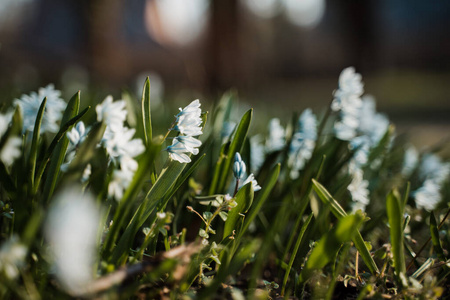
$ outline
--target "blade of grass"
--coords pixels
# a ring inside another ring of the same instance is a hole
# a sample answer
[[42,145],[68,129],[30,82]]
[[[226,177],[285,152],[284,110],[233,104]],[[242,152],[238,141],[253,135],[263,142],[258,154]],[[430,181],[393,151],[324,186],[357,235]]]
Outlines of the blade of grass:
[[[52,195],[56,185],[60,170],[60,167],[63,162],[69,142],[68,138],[64,136],[58,144],[55,149],[50,163],[48,175],[45,182],[44,189],[44,194],[43,199],[48,202],[48,200]],[[80,99],[80,90],[69,100],[61,121],[61,125],[60,132],[68,121],[74,117],[79,113]],[[68,130],[73,126],[71,126],[66,130]]]
[[152,141],[152,129],[151,114],[150,93],[150,82],[149,77],[147,77],[143,88],[142,98],[141,102],[142,108],[142,120],[143,124],[145,141],[147,145]]
[[[339,219],[344,217],[347,215],[345,211],[339,204],[323,186],[318,182],[314,179],[312,179],[313,187],[315,191],[319,197],[325,204],[329,205],[332,213]],[[373,275],[377,275],[379,272],[378,268],[369,251],[359,231],[358,230],[353,239],[353,241],[363,260]]]
[[439,238],[439,234],[437,226],[437,223],[433,212],[431,212],[430,215],[430,230],[433,248],[438,258],[442,261],[446,261],[446,258],[443,251]]
[[392,251],[394,260],[394,264],[397,280],[399,284],[403,286],[407,285],[404,279],[406,279],[405,275],[406,271],[403,244],[403,202],[400,195],[396,189],[393,189],[388,195],[386,199],[386,210],[389,222],[389,227],[391,239]]
[[235,201],[237,202],[237,206],[229,211],[227,219],[224,226],[223,238],[224,238],[232,234],[234,229],[236,229],[238,220],[243,213],[248,204],[252,202],[254,195],[252,183],[248,183],[242,187],[238,192],[235,197]]
[[281,296],[284,296],[286,287],[287,281],[289,277],[292,266],[296,257],[297,252],[299,248],[305,232],[309,225],[311,220],[312,220],[313,214],[311,213],[308,218],[303,224],[297,237],[296,243],[295,245],[288,264],[283,281],[281,292]]
[[47,100],[47,98],[44,98],[39,108],[34,127],[31,148],[29,158],[29,162],[28,162],[30,167],[29,180],[31,191],[35,190],[34,185],[35,187],[35,178],[36,162],[38,149],[38,145],[40,133],[41,124],[43,119],[43,115],[44,113]]

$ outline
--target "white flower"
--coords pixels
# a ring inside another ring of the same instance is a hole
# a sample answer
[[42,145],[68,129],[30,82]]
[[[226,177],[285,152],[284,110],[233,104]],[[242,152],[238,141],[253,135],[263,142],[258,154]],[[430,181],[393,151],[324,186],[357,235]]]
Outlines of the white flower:
[[356,151],[351,161],[351,165],[352,164],[357,168],[361,168],[367,164],[369,156],[371,142],[369,137],[365,136],[359,136],[352,139],[349,144],[349,148]]
[[14,236],[3,242],[0,248],[0,274],[4,274],[8,279],[12,280],[17,278],[20,272],[19,271],[20,268],[24,267],[25,263],[25,259],[27,254],[27,248],[20,241],[18,237],[14,235]]
[[250,138],[250,168],[251,172],[255,173],[260,169],[264,162],[265,158],[264,146],[261,142],[261,137],[258,135]]
[[448,179],[450,172],[450,163],[446,163],[442,162],[440,158],[436,155],[432,154],[428,154],[423,157],[419,170],[420,177],[427,179],[432,179],[438,183],[441,184]]
[[123,197],[123,193],[125,189],[129,186],[133,178],[134,174],[135,173],[128,170],[124,170],[120,169],[121,170],[114,170],[113,174],[112,179],[109,183],[108,188],[108,196],[117,199],[115,200],[119,200]]
[[86,183],[89,179],[92,172],[92,168],[91,164],[87,164],[87,165],[84,170],[82,175],[81,182],[82,183]]
[[70,148],[73,149],[77,148],[84,140],[86,138],[87,132],[84,124],[81,120],[76,126],[71,129],[71,131],[67,132],[66,135],[69,140],[70,144]]
[[303,169],[307,161],[311,158],[315,145],[317,137],[317,120],[315,116],[310,109],[306,109],[301,115],[299,119],[299,131],[294,134],[292,140],[289,151],[289,164],[291,167],[291,171],[290,175],[292,179],[296,179],[299,175],[299,171]]
[[190,152],[183,143],[182,143],[176,139],[174,139],[172,145],[167,147],[165,150],[169,152],[169,157],[173,160],[175,160],[181,163],[187,163],[191,162],[191,161],[190,157],[185,153],[190,153]]
[[245,185],[250,182],[251,182],[253,189],[254,192],[259,191],[261,188],[262,187],[258,185],[258,183],[255,178],[253,173],[251,173],[248,177],[240,186],[241,187]]
[[44,112],[40,130],[40,133],[49,132],[56,132],[60,129],[57,123],[61,120],[63,112],[66,106],[66,104],[62,98],[60,98],[61,92],[57,90],[55,90],[53,85],[50,84],[44,88],[40,88],[37,93],[33,92],[28,95],[22,95],[20,99],[14,99],[14,105],[21,106],[23,117],[23,131],[33,131],[34,129],[36,118],[41,104],[44,98],[47,98],[46,106]]
[[19,158],[21,154],[22,139],[18,137],[8,137],[8,138],[2,149],[1,148],[0,158],[4,164],[8,167],[12,165],[15,159]]
[[50,251],[52,255],[58,281],[61,283],[65,290],[74,295],[81,294],[86,291],[86,286],[92,282],[95,271],[93,267],[97,258],[97,234],[99,230],[100,212],[92,195],[88,194],[82,194],[77,188],[71,187],[58,194],[54,200],[44,227],[45,238],[48,242]]
[[2,114],[0,112],[0,138],[5,134],[11,122],[12,117],[12,113]]
[[359,124],[358,131],[370,138],[372,145],[378,144],[381,139],[387,131],[389,126],[389,122],[388,118],[384,115],[376,112],[376,108],[374,96],[366,95],[362,98],[362,105],[359,114]]
[[135,157],[141,154],[145,151],[145,147],[141,139],[132,139],[135,133],[135,129],[131,129],[126,127],[121,126],[116,128],[114,132],[111,127],[107,128],[103,137],[102,143],[106,149],[108,154],[111,158],[116,159],[120,161],[121,157],[127,156],[131,157]]
[[238,152],[236,152],[235,155],[233,167],[233,172],[236,179],[241,179],[244,175],[246,171],[246,166]]
[[419,158],[419,154],[415,147],[411,145],[406,150],[404,156],[403,167],[401,173],[406,177],[410,176],[414,170],[417,166]]
[[362,105],[361,96],[363,92],[363,84],[361,81],[361,75],[356,73],[355,72],[354,68],[350,67],[342,71],[339,78],[339,87],[334,94],[335,97],[331,105],[331,109],[340,113],[339,120],[335,123],[334,128],[337,138],[343,140],[349,140],[356,136],[358,127],[360,123],[359,118],[359,113]]
[[175,116],[179,117],[185,115],[200,117],[201,113],[200,105],[201,106],[199,99],[197,99],[193,101],[187,106],[184,109],[180,108],[179,107],[180,112]]
[[200,125],[201,125],[202,121],[200,117],[193,114],[183,114],[177,118],[177,123],[174,127],[173,129],[179,131],[181,134],[189,136],[197,136],[202,134],[202,129]]
[[269,125],[269,136],[267,140],[266,141],[266,148],[267,152],[271,152],[280,150],[284,147],[285,143],[285,132],[284,128],[280,125],[280,121],[278,118],[274,118],[270,120]]
[[363,179],[363,171],[360,169],[356,169],[353,173],[353,179],[349,186],[347,188],[350,193],[351,193],[352,199],[353,201],[358,202],[358,206],[357,204],[358,209],[364,210],[363,208],[368,205],[370,201],[369,198],[368,181]]
[[176,140],[184,145],[188,151],[194,155],[196,155],[200,152],[198,151],[200,150],[196,149],[202,145],[201,141],[191,136],[183,136],[181,135],[175,138],[175,140]]
[[120,130],[123,126],[123,124],[126,119],[127,112],[125,108],[126,104],[125,100],[119,100],[113,102],[113,96],[107,96],[102,103],[96,106],[97,120],[99,122],[103,121],[109,127],[111,131],[115,131]]
[[428,211],[433,211],[436,207],[441,201],[440,185],[431,179],[427,179],[424,183],[422,187],[421,187],[413,193],[417,207],[426,209]]

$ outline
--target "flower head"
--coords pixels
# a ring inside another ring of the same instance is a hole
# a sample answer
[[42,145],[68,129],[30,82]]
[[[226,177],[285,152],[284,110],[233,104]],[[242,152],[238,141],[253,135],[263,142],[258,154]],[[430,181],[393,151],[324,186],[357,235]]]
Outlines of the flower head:
[[97,120],[98,122],[104,121],[107,126],[111,131],[115,131],[120,130],[123,126],[123,124],[126,119],[127,112],[125,108],[126,104],[124,100],[113,101],[113,96],[107,96],[102,103],[96,106]]
[[251,173],[247,178],[240,186],[241,187],[251,182],[253,189],[254,192],[261,190],[261,186],[259,186],[259,185],[255,178],[253,173]]
[[110,157],[114,159],[119,160],[124,156],[135,157],[141,154],[145,151],[145,147],[141,139],[132,139],[135,133],[135,129],[131,129],[123,126],[116,128],[116,131],[112,131],[112,129],[107,127],[107,128],[103,137],[102,142],[106,149]]
[[14,235],[14,236],[3,242],[0,248],[0,274],[2,275],[4,274],[8,279],[12,280],[17,278],[20,273],[20,269],[25,266],[25,259],[28,251],[24,244],[21,243],[18,237]]
[[422,187],[421,187],[413,193],[417,207],[426,209],[427,211],[431,211],[435,209],[437,205],[441,202],[442,196],[441,198],[440,184],[431,179],[427,179],[424,183]]
[[233,167],[233,172],[236,179],[241,179],[244,175],[246,171],[246,166],[238,152],[236,152],[235,155]]
[[278,118],[274,118],[270,120],[269,125],[269,136],[267,140],[266,141],[266,146],[267,152],[271,152],[280,150],[284,147],[285,143],[285,131],[283,127],[281,126],[280,121]]
[[370,202],[369,198],[368,181],[363,179],[363,172],[361,169],[357,169],[353,174],[353,179],[349,186],[347,188],[350,193],[351,193],[352,199],[354,201],[358,203],[355,207],[364,211],[365,206],[367,206]]
[[23,131],[33,131],[34,129],[35,123],[39,109],[44,98],[47,98],[46,105],[42,121],[40,131],[41,133],[48,132],[56,133],[59,129],[59,125],[57,123],[61,120],[63,112],[66,106],[66,104],[62,98],[60,98],[61,93],[59,90],[55,90],[53,85],[49,83],[46,87],[38,89],[38,93],[33,92],[28,95],[23,95],[18,99],[14,99],[14,105],[21,107],[23,115]]
[[180,112],[175,116],[180,117],[186,115],[200,117],[201,113],[200,105],[201,107],[201,105],[199,100],[197,99],[193,101],[183,109],[181,108],[179,108]]
[[76,126],[72,128],[72,130],[66,133],[66,135],[69,140],[71,149],[77,148],[84,140],[86,138],[87,132],[84,125],[83,121],[80,121]]
[[0,152],[0,158],[3,163],[7,166],[11,166],[15,160],[21,156],[21,153],[22,139],[18,137],[8,137],[7,141],[6,142],[3,146]]
[[92,195],[81,193],[79,189],[73,188],[63,190],[63,194],[57,195],[50,210],[44,229],[45,237],[48,242],[55,266],[57,279],[68,292],[74,294],[80,294],[84,292],[87,286],[93,279],[93,271],[92,267],[96,260],[97,235],[100,219],[100,213]]
[[181,163],[187,163],[191,162],[191,161],[190,157],[185,153],[192,153],[187,149],[186,145],[181,142],[177,139],[175,138],[172,143],[172,145],[167,147],[165,150],[169,152],[169,157],[173,160],[175,160]]
[[197,136],[202,134],[202,129],[201,127],[202,121],[200,117],[192,114],[186,114],[179,116],[177,119],[177,123],[174,127],[174,130],[178,130],[181,134],[189,136]]

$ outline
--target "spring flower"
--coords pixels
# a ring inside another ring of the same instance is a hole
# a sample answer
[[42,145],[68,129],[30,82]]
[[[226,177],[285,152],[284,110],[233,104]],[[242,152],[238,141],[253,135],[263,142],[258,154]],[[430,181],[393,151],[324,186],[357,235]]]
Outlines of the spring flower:
[[261,142],[261,136],[257,135],[250,138],[250,168],[251,172],[255,173],[260,169],[264,162],[265,158],[264,147],[262,143]]
[[141,139],[132,139],[135,133],[135,129],[131,129],[123,126],[119,127],[116,127],[116,131],[112,131],[111,128],[107,128],[103,137],[102,143],[105,147],[109,156],[114,159],[120,160],[123,156],[135,157],[141,154],[145,151],[145,147]]
[[333,100],[330,108],[334,111],[339,112],[339,119],[334,126],[334,130],[337,138],[346,141],[350,140],[357,135],[357,131],[359,124],[359,112],[362,105],[361,96],[363,92],[363,84],[361,80],[361,75],[355,72],[354,68],[350,67],[342,71],[339,78],[339,88],[335,91]]
[[92,171],[92,167],[91,164],[87,164],[87,165],[84,170],[82,175],[81,182],[82,183],[86,183],[89,179],[91,175]]
[[420,165],[419,172],[420,177],[427,179],[432,179],[438,183],[441,184],[448,179],[450,172],[450,163],[446,163],[442,162],[440,158],[436,155],[432,154],[428,154],[424,156],[424,157]]
[[284,128],[280,125],[280,121],[278,118],[274,118],[270,120],[269,125],[269,136],[267,140],[266,141],[266,148],[267,152],[271,152],[280,150],[284,147],[285,143],[285,132]]
[[120,130],[123,126],[123,124],[126,119],[127,112],[125,108],[126,104],[124,100],[113,101],[113,96],[107,96],[102,103],[96,106],[97,120],[99,122],[103,121],[111,131],[115,131]]
[[415,147],[411,145],[407,148],[405,152],[404,157],[403,165],[401,173],[406,177],[410,176],[414,170],[417,166],[419,159],[419,154]]
[[177,118],[177,123],[174,127],[173,129],[179,131],[181,134],[189,136],[197,136],[202,134],[202,130],[201,125],[202,121],[200,117],[198,116],[193,115],[189,114],[185,114],[180,116]]
[[261,188],[255,178],[253,173],[251,173],[247,178],[240,186],[241,187],[245,185],[250,182],[251,182],[253,189],[254,192],[259,191]]
[[1,161],[8,167],[12,165],[15,160],[21,156],[21,153],[22,139],[18,137],[8,137],[8,138],[2,149],[1,148],[0,157]]
[[175,138],[176,140],[184,145],[188,151],[194,155],[196,155],[200,152],[198,151],[200,150],[196,149],[202,145],[201,141],[191,136],[183,136],[181,135]]
[[13,280],[17,278],[20,273],[20,269],[25,266],[25,259],[27,255],[27,248],[20,241],[18,237],[15,235],[3,242],[0,248],[0,274],[5,275],[7,279]]
[[169,152],[169,157],[173,160],[175,160],[181,163],[187,163],[191,162],[191,161],[190,157],[185,153],[192,153],[186,148],[185,144],[181,143],[178,139],[173,139],[173,141],[172,145],[167,147],[165,150]]
[[363,179],[363,171],[360,169],[356,169],[353,174],[353,179],[349,186],[347,188],[351,195],[353,201],[357,202],[354,207],[355,210],[355,208],[360,209],[364,211],[365,207],[369,204],[370,200],[369,201],[368,181]]
[[317,137],[317,120],[315,116],[310,109],[306,109],[301,115],[298,122],[299,126],[299,131],[294,134],[292,140],[289,151],[289,164],[291,167],[291,171],[290,175],[292,179],[296,179],[299,175],[299,171],[303,169],[307,161],[311,158],[315,145]]
[[87,286],[93,279],[94,272],[93,267],[95,265],[97,249],[97,233],[99,228],[100,216],[100,212],[92,195],[88,194],[83,194],[77,189],[72,187],[57,195],[54,200],[44,227],[44,233],[49,246],[50,253],[52,254],[57,279],[65,290],[72,294],[80,294],[84,292]]
[[66,135],[69,140],[70,144],[70,149],[74,149],[78,147],[84,140],[86,138],[87,132],[84,124],[81,120],[77,125],[72,128],[71,131],[67,132]]
[[0,137],[2,137],[6,132],[11,122],[12,117],[12,113],[1,114],[0,112]]
[[384,115],[376,112],[376,106],[374,97],[369,95],[365,95],[362,99],[362,105],[360,110],[359,121],[359,126],[358,131],[365,135],[369,137],[372,145],[378,144],[381,139],[387,131],[389,126],[389,122],[388,118]]
[[368,161],[371,143],[370,138],[366,136],[359,136],[354,138],[350,141],[349,146],[350,149],[355,151],[354,155],[351,162],[354,166],[354,167],[361,168],[366,165]]
[[441,198],[440,185],[436,182],[431,179],[427,179],[424,183],[422,187],[421,187],[412,194],[415,198],[415,202],[418,208],[423,208],[427,210],[427,211],[431,211],[435,209],[437,205],[441,202]]
[[108,188],[108,196],[117,200],[120,200],[123,196],[124,190],[130,185],[134,175],[134,172],[132,172],[128,170],[116,169],[118,170],[114,170],[113,174],[112,179],[109,183]]
[[180,117],[184,115],[195,116],[200,117],[201,113],[200,105],[201,106],[199,99],[197,99],[193,101],[187,106],[184,109],[180,108],[179,107],[180,112],[176,115],[176,117]]
[[246,171],[246,166],[238,152],[236,152],[235,155],[233,167],[233,172],[236,179],[241,179],[244,175]]
[[57,123],[61,120],[63,112],[66,106],[66,104],[62,98],[60,98],[61,92],[57,90],[55,90],[53,85],[49,84],[48,86],[39,89],[37,93],[33,92],[28,95],[23,95],[18,99],[14,99],[14,105],[21,107],[23,115],[23,131],[33,131],[39,108],[45,97],[47,101],[40,129],[40,133],[49,132],[55,133],[59,130],[59,126]]

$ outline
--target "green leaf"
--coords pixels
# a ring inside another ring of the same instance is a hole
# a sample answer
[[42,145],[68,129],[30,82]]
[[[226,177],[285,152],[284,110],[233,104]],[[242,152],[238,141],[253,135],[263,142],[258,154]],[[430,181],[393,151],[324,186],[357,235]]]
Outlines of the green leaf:
[[430,229],[433,248],[438,258],[442,261],[446,261],[446,258],[443,251],[439,238],[439,233],[437,223],[433,212],[431,212],[430,217]]
[[215,194],[217,190],[219,192],[224,191],[226,185],[230,170],[234,160],[234,156],[236,152],[240,152],[244,144],[245,139],[247,135],[251,121],[253,112],[253,109],[249,109],[243,116],[235,132],[226,156],[223,167],[220,174],[220,178],[218,182],[218,185],[216,189],[212,187],[212,192],[209,194]]
[[34,127],[31,148],[29,157],[30,175],[29,173],[30,186],[32,190],[34,190],[35,182],[36,158],[37,160],[38,145],[40,133],[40,130],[44,112],[47,100],[47,98],[44,98],[39,108]]
[[[63,162],[69,142],[68,138],[64,135],[60,141],[57,145],[51,158],[48,175],[45,182],[44,191],[44,199],[50,199],[54,191],[59,174],[61,165]],[[60,132],[64,127],[67,122],[78,114],[79,110],[80,102],[80,91],[78,91],[70,100],[68,103],[65,111],[62,118]],[[73,127],[73,125],[67,128],[68,131]]]
[[223,239],[232,234],[233,230],[237,229],[238,220],[243,212],[246,206],[253,201],[254,194],[252,184],[248,183],[240,188],[238,192],[235,197],[235,201],[237,202],[237,206],[233,208],[229,211],[227,220],[224,227]]
[[[312,179],[313,184],[313,188],[323,203],[328,204],[332,212],[339,220],[347,215],[345,211],[339,204],[323,186],[318,182],[314,179]],[[369,250],[366,245],[359,231],[354,235],[353,241],[363,260],[369,269],[372,274],[375,275],[379,273],[378,268],[371,255]]]
[[389,222],[389,226],[394,263],[396,274],[399,284],[403,284],[403,278],[406,272],[404,252],[403,243],[403,201],[400,195],[396,189],[393,189],[388,195],[386,199],[386,209]]
[[364,219],[363,215],[359,213],[346,216],[340,219],[334,228],[323,236],[317,243],[307,261],[305,266],[300,273],[299,282],[303,283],[310,278],[314,270],[319,270],[332,261],[334,261],[337,254],[340,248],[343,243],[352,239],[355,235],[357,231]]
[[285,290],[288,278],[289,278],[290,272],[295,259],[302,240],[305,232],[309,225],[312,219],[313,215],[312,213],[311,213],[307,220],[304,222],[299,233],[297,237],[297,240],[290,258],[285,274],[283,281],[281,293],[281,295],[284,295]]
[[145,82],[143,90],[141,103],[142,107],[142,118],[146,144],[150,144],[149,143],[152,139],[152,130],[151,115],[150,94],[150,81],[148,76]]

